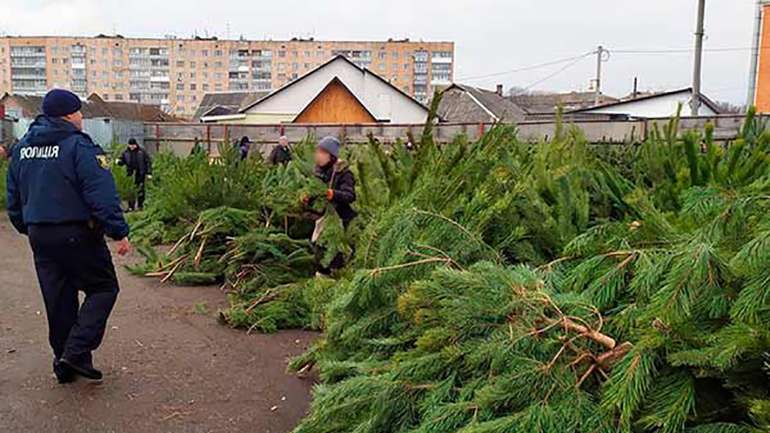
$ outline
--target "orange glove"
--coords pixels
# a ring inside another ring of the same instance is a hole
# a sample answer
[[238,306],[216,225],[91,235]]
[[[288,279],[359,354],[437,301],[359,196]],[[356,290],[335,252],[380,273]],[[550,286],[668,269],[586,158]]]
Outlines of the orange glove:
[[334,196],[334,190],[332,189],[328,189],[327,192],[326,196],[328,201],[332,201]]

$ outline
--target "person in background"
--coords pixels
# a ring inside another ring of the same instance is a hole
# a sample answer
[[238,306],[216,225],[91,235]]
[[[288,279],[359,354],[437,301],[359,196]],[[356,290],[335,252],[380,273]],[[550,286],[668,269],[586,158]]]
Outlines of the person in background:
[[274,147],[270,155],[269,160],[270,164],[275,165],[282,164],[286,164],[292,160],[292,156],[291,149],[289,145],[289,139],[285,136],[280,136],[278,145]]
[[251,143],[251,142],[248,136],[243,136],[240,141],[239,144],[240,159],[243,160],[247,159],[249,154]]
[[[129,227],[124,218],[114,180],[109,170],[109,160],[105,153],[82,129],[81,101],[77,95],[66,90],[54,89],[47,93],[42,104],[43,115],[37,117],[22,140],[14,148],[7,179],[7,201],[8,215],[15,229],[28,237],[48,319],[50,345],[54,353],[53,370],[60,383],[72,382],[78,376],[100,381],[102,373],[93,366],[92,354],[101,344],[109,317],[117,298],[119,287],[110,251],[105,243],[104,234],[117,241],[117,254],[126,255],[131,247],[128,239]],[[86,292],[83,304],[79,300],[79,291]]]
[[[314,156],[316,176],[327,185],[326,198],[331,204],[341,219],[346,230],[357,214],[351,205],[356,201],[355,178],[344,160],[339,159],[341,144],[337,138],[329,136],[319,140]],[[318,270],[321,275],[329,275],[345,266],[345,259],[340,253],[334,258],[328,268],[320,265],[320,261],[323,256],[323,250],[315,245],[315,253]],[[315,243],[323,227],[323,218],[316,221],[316,229],[311,240]],[[304,198],[304,203],[309,204],[310,199]]]
[[145,150],[140,147],[135,139],[131,138],[128,142],[128,147],[117,161],[118,165],[125,166],[129,177],[133,177],[136,188],[136,200],[130,200],[128,204],[128,211],[136,211],[137,205],[139,210],[143,210],[146,193],[146,180],[152,178],[152,162],[150,157]]

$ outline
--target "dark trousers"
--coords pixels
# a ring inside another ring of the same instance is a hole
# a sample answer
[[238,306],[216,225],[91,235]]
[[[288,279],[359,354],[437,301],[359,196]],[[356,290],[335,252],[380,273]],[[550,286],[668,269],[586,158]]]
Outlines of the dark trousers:
[[144,176],[140,177],[135,177],[134,181],[136,188],[136,200],[128,200],[128,206],[130,210],[135,210],[137,206],[140,210],[144,208],[145,197],[146,195],[145,181],[145,177]]
[[[110,252],[102,234],[90,228],[84,223],[61,225],[30,225],[29,230],[29,240],[33,251],[35,266],[47,313],[49,328],[49,341],[56,358],[66,357],[71,360],[90,361],[92,352],[102,343],[107,321],[116,300],[119,289],[117,279]],[[80,305],[78,297],[79,290],[85,293],[85,301]]]

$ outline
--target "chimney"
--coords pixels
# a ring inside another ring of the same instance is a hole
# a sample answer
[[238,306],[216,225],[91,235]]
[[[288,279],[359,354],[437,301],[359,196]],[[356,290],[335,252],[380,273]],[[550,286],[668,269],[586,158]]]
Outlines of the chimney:
[[496,89],[497,96],[498,95],[502,97],[503,95],[503,85],[501,84],[497,84]]

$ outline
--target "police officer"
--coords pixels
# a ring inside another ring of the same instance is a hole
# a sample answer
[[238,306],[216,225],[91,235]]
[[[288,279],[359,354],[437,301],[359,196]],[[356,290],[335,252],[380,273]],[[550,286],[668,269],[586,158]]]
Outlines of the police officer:
[[[37,117],[14,150],[7,178],[7,198],[8,214],[14,227],[21,233],[27,235],[33,252],[35,266],[47,313],[49,328],[49,341],[54,353],[54,372],[60,383],[72,382],[77,375],[100,381],[103,374],[92,365],[92,353],[101,343],[108,318],[115,302],[119,288],[111,256],[104,239],[104,234],[117,241],[117,254],[126,255],[131,247],[127,239],[129,228],[123,216],[114,181],[108,169],[108,160],[103,150],[82,131],[81,101],[76,95],[66,90],[54,89],[45,96],[42,106],[43,114]],[[85,292],[85,301],[79,306],[78,291]]]

